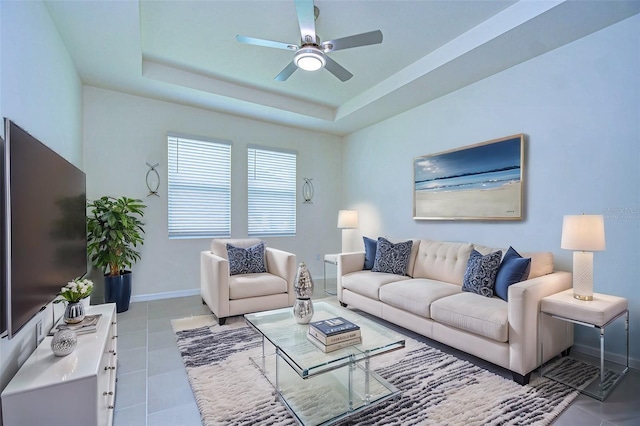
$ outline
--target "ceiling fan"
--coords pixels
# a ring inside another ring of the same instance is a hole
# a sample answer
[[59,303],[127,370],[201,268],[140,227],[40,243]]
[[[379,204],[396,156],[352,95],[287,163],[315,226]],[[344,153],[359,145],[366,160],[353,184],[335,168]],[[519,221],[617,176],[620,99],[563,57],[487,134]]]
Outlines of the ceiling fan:
[[301,33],[301,41],[300,45],[237,35],[236,40],[242,43],[266,47],[295,51],[292,62],[288,65],[274,78],[278,81],[285,81],[299,68],[306,71],[314,71],[324,67],[335,76],[343,82],[349,80],[353,75],[326,54],[334,51],[382,43],[383,37],[382,32],[378,30],[369,32],[322,42],[316,34],[315,21],[319,14],[319,9],[314,5],[313,0],[294,0]]

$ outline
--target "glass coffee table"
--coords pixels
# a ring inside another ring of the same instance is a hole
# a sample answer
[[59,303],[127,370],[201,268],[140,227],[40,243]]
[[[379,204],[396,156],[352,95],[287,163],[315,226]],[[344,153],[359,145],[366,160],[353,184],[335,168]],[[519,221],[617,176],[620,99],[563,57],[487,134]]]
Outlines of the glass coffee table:
[[274,387],[277,394],[291,413],[302,425],[328,425],[400,395],[399,390],[370,369],[370,361],[372,357],[403,348],[405,344],[404,336],[353,312],[325,302],[315,302],[313,321],[342,317],[360,326],[363,343],[326,353],[317,348],[307,340],[308,324],[297,324],[291,308],[287,308],[244,315],[246,322],[262,335],[262,356],[251,359]]

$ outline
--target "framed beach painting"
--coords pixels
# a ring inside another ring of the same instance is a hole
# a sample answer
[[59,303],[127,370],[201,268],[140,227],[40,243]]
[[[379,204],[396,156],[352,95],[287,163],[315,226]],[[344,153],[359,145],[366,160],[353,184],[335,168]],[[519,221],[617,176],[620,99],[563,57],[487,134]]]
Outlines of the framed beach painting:
[[416,220],[522,220],[524,145],[524,134],[519,134],[447,151],[414,158],[414,208],[413,215]]

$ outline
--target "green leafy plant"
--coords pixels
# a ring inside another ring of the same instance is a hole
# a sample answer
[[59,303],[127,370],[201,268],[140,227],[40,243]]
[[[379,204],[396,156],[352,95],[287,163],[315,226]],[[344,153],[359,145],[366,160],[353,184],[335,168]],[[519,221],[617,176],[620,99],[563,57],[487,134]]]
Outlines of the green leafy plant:
[[93,288],[93,282],[90,280],[85,278],[85,279],[76,278],[66,284],[64,287],[62,287],[58,298],[53,303],[59,303],[64,301],[74,303],[78,302],[83,299],[91,295]]
[[117,198],[108,196],[104,196],[86,204],[90,211],[87,217],[87,235],[88,243],[87,248],[90,259],[95,266],[112,276],[119,276],[136,261],[140,259],[140,253],[134,248],[143,244],[144,225],[141,221],[146,207],[141,200],[124,197]]

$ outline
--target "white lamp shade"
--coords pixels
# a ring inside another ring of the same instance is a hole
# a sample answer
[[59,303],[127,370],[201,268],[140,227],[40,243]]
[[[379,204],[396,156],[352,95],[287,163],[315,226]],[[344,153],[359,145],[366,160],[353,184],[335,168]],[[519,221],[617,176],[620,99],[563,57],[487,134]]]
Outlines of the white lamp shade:
[[605,242],[604,219],[603,215],[566,215],[563,219],[563,224],[561,246],[562,249],[585,251],[598,251],[605,250]]
[[341,210],[339,211],[337,227],[341,229],[352,229],[358,227],[358,212],[349,210]]

